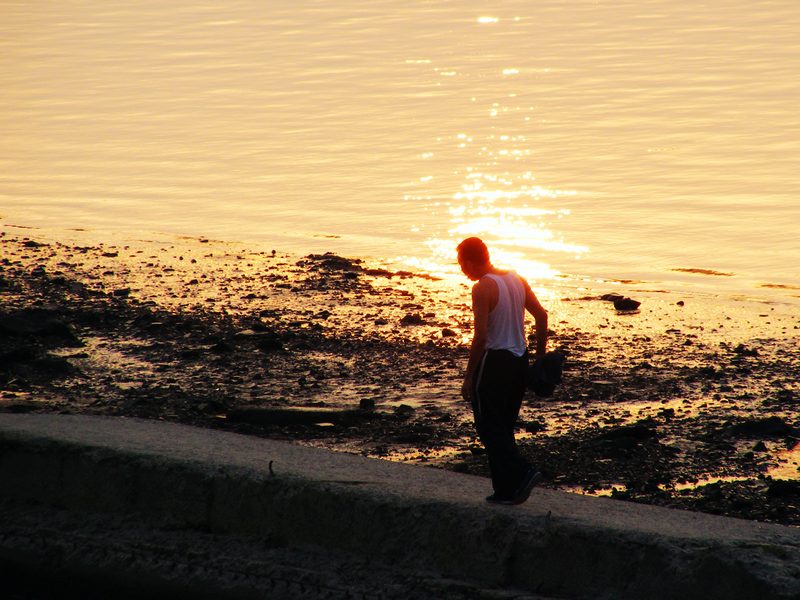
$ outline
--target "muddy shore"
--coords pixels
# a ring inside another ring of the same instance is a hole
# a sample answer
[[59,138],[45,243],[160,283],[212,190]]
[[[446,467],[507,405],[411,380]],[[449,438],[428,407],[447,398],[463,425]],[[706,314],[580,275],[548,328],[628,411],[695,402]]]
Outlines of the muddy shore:
[[[471,324],[465,286],[449,289],[430,275],[395,270],[332,254],[294,256],[206,240],[143,241],[118,244],[57,241],[29,230],[0,229],[0,410],[137,416],[218,428],[395,460],[412,461],[464,472],[487,474],[486,459],[475,437],[468,408],[458,396]],[[712,315],[697,312],[692,301],[634,287],[619,290],[644,302],[638,311],[618,311],[594,289],[551,298],[551,347],[567,354],[565,379],[552,398],[527,397],[520,420],[519,441],[523,452],[544,470],[545,486],[590,494],[603,493],[625,500],[800,526],[800,446],[798,317],[758,305],[746,319],[725,305]]]

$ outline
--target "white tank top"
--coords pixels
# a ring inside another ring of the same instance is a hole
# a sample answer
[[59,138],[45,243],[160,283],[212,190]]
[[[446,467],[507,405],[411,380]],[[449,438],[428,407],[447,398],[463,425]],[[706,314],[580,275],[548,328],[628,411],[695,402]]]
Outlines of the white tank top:
[[493,279],[496,283],[499,291],[497,304],[489,314],[486,348],[494,350],[508,350],[516,356],[522,356],[527,348],[524,325],[526,291],[520,278],[515,272],[509,272],[504,275],[488,274],[484,276]]

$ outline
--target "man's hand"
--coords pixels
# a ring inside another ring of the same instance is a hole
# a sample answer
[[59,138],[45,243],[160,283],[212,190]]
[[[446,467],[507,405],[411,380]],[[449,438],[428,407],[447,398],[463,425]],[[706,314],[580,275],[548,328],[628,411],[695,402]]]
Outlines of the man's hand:
[[462,385],[461,392],[462,398],[468,402],[471,402],[474,392],[471,377],[465,379]]

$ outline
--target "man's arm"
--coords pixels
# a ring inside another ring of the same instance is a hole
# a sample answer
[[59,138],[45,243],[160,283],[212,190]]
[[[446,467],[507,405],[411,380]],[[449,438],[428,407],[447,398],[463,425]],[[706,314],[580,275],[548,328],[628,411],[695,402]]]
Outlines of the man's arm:
[[523,278],[523,282],[526,292],[526,296],[525,309],[535,318],[537,343],[536,350],[536,356],[541,356],[545,354],[548,334],[548,313],[540,303],[527,282]]
[[471,343],[468,363],[462,387],[462,397],[470,402],[473,392],[473,381],[485,349],[488,327],[488,321],[490,309],[490,291],[487,287],[487,281],[475,283],[472,290],[472,304],[474,321],[473,338]]

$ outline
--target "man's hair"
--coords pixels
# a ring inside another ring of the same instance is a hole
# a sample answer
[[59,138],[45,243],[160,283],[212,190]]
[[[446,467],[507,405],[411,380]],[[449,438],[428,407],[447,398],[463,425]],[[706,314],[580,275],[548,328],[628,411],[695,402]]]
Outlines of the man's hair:
[[488,249],[484,242],[479,238],[473,236],[462,241],[457,248],[458,254],[460,258],[482,264],[486,264],[490,262],[490,257]]

